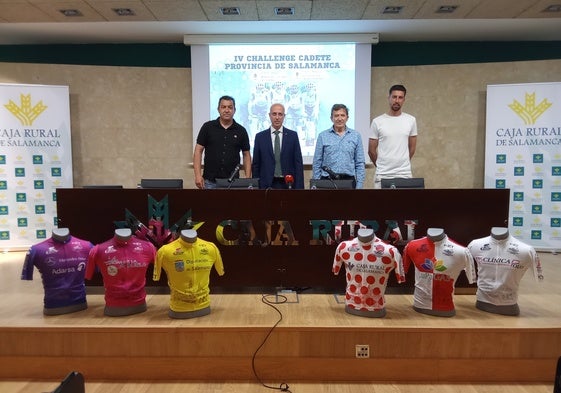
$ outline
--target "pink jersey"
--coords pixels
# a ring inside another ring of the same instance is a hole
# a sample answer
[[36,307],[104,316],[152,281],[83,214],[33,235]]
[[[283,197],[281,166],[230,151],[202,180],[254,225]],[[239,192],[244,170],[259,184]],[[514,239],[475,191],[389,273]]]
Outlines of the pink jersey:
[[490,236],[474,240],[467,246],[474,257],[478,267],[477,291],[476,296],[478,301],[498,306],[507,306],[517,304],[519,284],[523,276],[528,269],[532,270],[535,280],[543,280],[543,275],[540,260],[534,248],[511,236],[501,241]]
[[390,273],[395,270],[395,274],[398,282],[403,283],[405,279],[401,255],[396,247],[385,243],[380,239],[376,237],[369,243],[362,243],[357,238],[341,242],[336,249],[332,270],[336,276],[344,265],[346,272],[346,306],[359,311],[376,311],[384,309],[385,303],[385,291]]
[[106,306],[113,307],[133,307],[144,303],[146,295],[145,288],[147,267],[155,261],[156,248],[151,242],[133,237],[126,241],[120,241],[114,238],[95,246],[89,254],[85,278],[91,279],[97,266],[103,278],[105,290],[105,298]]
[[473,258],[466,247],[462,246],[445,236],[442,240],[433,242],[428,237],[412,240],[405,246],[403,256],[406,274],[412,262],[415,267],[415,277],[414,306],[421,309],[439,311],[451,311],[455,309],[453,300],[454,286],[456,280],[462,271],[465,271],[469,283],[474,283],[476,279],[475,267]]

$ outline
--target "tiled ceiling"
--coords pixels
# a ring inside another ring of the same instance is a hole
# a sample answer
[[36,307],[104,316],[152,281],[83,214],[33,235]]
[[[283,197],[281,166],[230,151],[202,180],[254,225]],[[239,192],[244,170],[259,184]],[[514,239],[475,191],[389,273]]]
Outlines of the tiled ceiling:
[[[0,0],[0,22],[7,23],[130,21],[263,21],[286,20],[375,20],[398,19],[465,19],[476,18],[491,19],[514,18],[561,18],[561,0],[358,0],[173,0]],[[293,11],[292,15],[278,15],[274,12],[277,7]],[[238,10],[240,14],[224,15],[222,9]],[[63,10],[73,10],[78,11],[65,16]],[[131,12],[123,14],[118,10],[127,10]]]
[[[161,27],[172,22],[196,25],[207,22],[246,22],[240,25],[241,33],[248,22],[296,22],[310,25],[309,31],[314,33],[314,26],[320,23],[330,25],[336,32],[340,22],[350,25],[355,21],[357,26],[367,21],[377,21],[382,26],[388,21],[410,22],[463,21],[477,21],[488,24],[492,19],[512,25],[512,21],[546,20],[551,27],[554,19],[561,27],[561,0],[0,0],[0,35],[10,31],[19,32],[19,28],[11,26],[8,30],[7,25],[18,24],[32,35],[42,31],[36,23],[52,29],[52,24],[68,24],[73,26],[75,34],[80,35],[79,23],[100,22],[162,22]],[[122,23],[123,31],[135,25]],[[8,37],[0,37],[0,43],[5,42]],[[554,29],[553,33],[558,34],[560,29]],[[32,29],[27,25],[36,25]],[[207,34],[213,31],[203,31]]]

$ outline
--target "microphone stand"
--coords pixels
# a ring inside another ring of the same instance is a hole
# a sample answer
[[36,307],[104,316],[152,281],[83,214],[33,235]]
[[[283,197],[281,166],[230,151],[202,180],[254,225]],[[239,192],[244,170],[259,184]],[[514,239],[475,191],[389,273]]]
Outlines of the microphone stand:
[[327,174],[328,172],[328,177],[331,183],[333,184],[334,188],[334,189],[338,189],[338,187],[335,181],[333,180],[338,179],[339,176],[334,173],[330,168],[326,166],[322,166],[322,168]]
[[229,190],[235,180],[235,177],[239,172],[241,168],[240,164],[237,164],[234,169],[229,178],[228,177],[228,182],[229,184],[227,188]]

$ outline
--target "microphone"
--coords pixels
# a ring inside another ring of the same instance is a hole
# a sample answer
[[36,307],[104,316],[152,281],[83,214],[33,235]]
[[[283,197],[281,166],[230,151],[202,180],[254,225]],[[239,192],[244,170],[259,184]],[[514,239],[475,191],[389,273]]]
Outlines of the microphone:
[[339,177],[339,175],[338,175],[331,170],[328,166],[322,166],[321,169],[328,173],[329,177],[333,180],[334,179],[338,179]]
[[241,168],[241,165],[239,164],[237,164],[231,174],[227,180],[230,183],[232,183],[235,177],[239,172]]
[[293,186],[294,180],[293,175],[287,174],[284,178],[285,182],[288,186],[289,189],[292,189],[292,184]]

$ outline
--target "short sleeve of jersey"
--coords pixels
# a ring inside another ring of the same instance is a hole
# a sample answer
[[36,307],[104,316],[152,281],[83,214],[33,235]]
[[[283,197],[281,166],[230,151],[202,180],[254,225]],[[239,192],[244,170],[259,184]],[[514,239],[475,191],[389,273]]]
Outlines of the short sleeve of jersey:
[[214,267],[217,273],[221,276],[225,274],[225,271],[222,258],[220,252],[218,248],[215,244],[211,243],[214,249],[215,256],[215,260]]
[[93,277],[96,267],[95,260],[99,249],[99,245],[95,245],[90,251],[88,256],[88,260],[86,268],[85,277],[86,279],[90,279]]
[[28,251],[26,254],[22,271],[21,278],[23,280],[33,280],[34,263],[36,252],[36,248],[32,246]]

